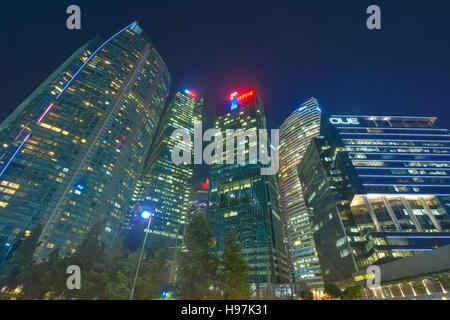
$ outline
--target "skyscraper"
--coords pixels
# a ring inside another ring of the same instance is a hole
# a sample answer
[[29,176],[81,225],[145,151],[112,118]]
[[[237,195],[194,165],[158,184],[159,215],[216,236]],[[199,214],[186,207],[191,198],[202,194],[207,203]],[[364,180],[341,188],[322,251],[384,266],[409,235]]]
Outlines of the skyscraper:
[[321,110],[315,98],[311,98],[302,104],[284,121],[279,130],[280,140],[280,164],[278,173],[279,183],[280,200],[282,212],[285,218],[290,257],[292,261],[293,272],[297,281],[303,280],[307,283],[309,287],[323,288],[323,284],[320,267],[312,231],[312,224],[310,213],[304,203],[301,182],[298,177],[297,170],[297,166],[300,162],[308,146],[311,139],[319,136],[321,115]]
[[171,81],[171,77],[162,59],[138,24],[132,23],[105,41],[94,39],[80,48],[68,59],[0,125],[0,139],[2,146],[0,165],[0,236],[13,240],[32,229],[40,221],[44,224],[40,238],[42,245],[36,251],[37,258],[44,258],[56,247],[62,255],[74,251],[94,223],[99,222],[102,226],[102,238],[107,242],[115,238],[131,198],[164,105]]
[[190,189],[193,175],[193,164],[174,164],[171,158],[171,153],[178,141],[170,138],[175,129],[186,129],[190,134],[194,134],[194,124],[202,119],[203,98],[199,98],[195,92],[188,90],[182,90],[176,92],[167,104],[164,113],[157,130],[157,135],[150,149],[135,198],[139,203],[141,207],[146,207],[155,214],[151,224],[147,247],[151,252],[168,247],[174,256],[176,245],[181,246],[184,225],[188,206]]
[[[282,222],[278,202],[278,192],[274,175],[262,175],[260,170],[263,165],[259,157],[255,164],[249,161],[249,150],[245,150],[248,144],[250,148],[253,142],[246,138],[244,143],[234,142],[236,137],[239,142],[239,133],[233,139],[231,156],[242,152],[245,156],[245,162],[241,164],[214,163],[210,168],[210,189],[208,213],[207,215],[216,238],[216,245],[215,250],[219,255],[223,250],[223,242],[228,231],[232,227],[236,233],[242,249],[242,256],[249,265],[249,282],[257,286],[276,283],[289,282],[288,257],[283,241]],[[219,106],[215,123],[215,128],[221,131],[225,140],[227,129],[257,130],[266,129],[266,121],[261,100],[254,89],[248,89],[234,92],[223,106]],[[226,139],[223,146],[230,142]]]
[[333,115],[323,119],[320,137],[313,139],[298,168],[299,176],[304,186],[304,198],[307,205],[313,209],[314,235],[325,282],[338,282],[350,279],[353,272],[364,271],[372,264],[380,264],[404,257],[422,253],[450,243],[450,185],[448,181],[450,169],[450,136],[448,130],[435,126],[435,117],[395,116],[367,116]]

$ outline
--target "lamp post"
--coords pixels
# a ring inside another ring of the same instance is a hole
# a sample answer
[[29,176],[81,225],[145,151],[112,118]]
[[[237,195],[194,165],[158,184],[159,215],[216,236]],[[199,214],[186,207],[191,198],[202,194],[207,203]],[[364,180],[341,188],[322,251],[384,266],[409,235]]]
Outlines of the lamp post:
[[129,300],[132,300],[133,298],[135,287],[140,267],[143,255],[146,242],[150,225],[152,219],[152,215],[149,210],[143,210],[140,215],[142,219],[147,220],[148,220],[147,231],[145,233],[143,245],[141,251],[139,260],[134,280],[133,285],[131,291]]
[[13,245],[11,244],[13,243],[8,242],[3,245],[9,248],[8,249],[3,258],[2,259],[1,263],[0,261],[0,266],[2,265],[8,255],[11,250]]

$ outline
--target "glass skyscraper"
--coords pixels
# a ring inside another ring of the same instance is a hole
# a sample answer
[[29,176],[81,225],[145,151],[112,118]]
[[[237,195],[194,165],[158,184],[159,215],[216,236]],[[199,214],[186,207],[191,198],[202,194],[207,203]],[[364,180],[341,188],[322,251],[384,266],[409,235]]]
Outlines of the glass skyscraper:
[[1,152],[0,157],[0,237],[12,240],[28,234],[40,220],[44,226],[40,239],[43,243],[36,251],[36,258],[41,259],[57,248],[62,255],[74,252],[94,222],[102,223],[102,239],[109,242],[115,238],[131,200],[138,176],[142,168],[169,90],[171,78],[166,66],[148,38],[137,23],[132,23],[105,41],[97,38],[84,45],[70,57],[0,125]]
[[301,160],[312,138],[318,137],[320,130],[321,110],[315,97],[310,99],[301,104],[282,124],[279,129],[280,141],[280,147],[279,152],[280,162],[278,174],[279,184],[280,201],[282,212],[285,217],[286,230],[290,256],[296,281],[305,281],[309,287],[323,288],[323,284],[319,262],[313,236],[310,213],[304,203],[301,184],[297,172],[297,167]]
[[[154,213],[150,227],[147,248],[151,252],[168,247],[173,255],[177,246],[181,246],[184,227],[189,201],[189,197],[193,174],[194,164],[174,164],[171,158],[171,153],[178,141],[170,138],[175,129],[186,129],[192,136],[194,132],[194,124],[202,120],[203,98],[198,98],[195,92],[189,90],[176,91],[168,102],[157,130],[157,134],[148,154],[147,160],[134,197],[141,208],[145,207]],[[186,146],[186,148],[193,150],[193,146]]]
[[333,115],[323,119],[320,138],[313,139],[298,169],[300,179],[304,185],[304,198],[307,206],[313,209],[314,235],[325,282],[335,282],[351,278],[351,272],[364,270],[372,264],[379,264],[411,255],[419,254],[450,243],[450,138],[448,130],[435,126],[435,117],[393,116],[367,116]]
[[[232,151],[234,155],[242,151],[246,157],[243,164],[236,164],[215,163],[210,168],[210,188],[208,213],[207,215],[216,239],[215,251],[220,255],[223,251],[223,242],[228,231],[232,227],[237,236],[242,249],[242,256],[249,265],[249,282],[258,287],[262,284],[284,283],[289,282],[289,275],[288,258],[285,245],[283,241],[282,221],[278,201],[278,191],[274,175],[261,175],[260,169],[263,165],[259,157],[255,164],[249,161],[249,151],[246,147],[251,147],[253,143],[245,136],[245,143],[233,142]],[[225,140],[227,129],[253,130],[256,135],[256,130],[266,129],[266,121],[261,100],[254,89],[236,91],[225,104],[218,107],[215,124],[215,128],[221,131],[224,139],[224,153],[226,144]],[[239,139],[239,134],[235,134],[234,140]]]

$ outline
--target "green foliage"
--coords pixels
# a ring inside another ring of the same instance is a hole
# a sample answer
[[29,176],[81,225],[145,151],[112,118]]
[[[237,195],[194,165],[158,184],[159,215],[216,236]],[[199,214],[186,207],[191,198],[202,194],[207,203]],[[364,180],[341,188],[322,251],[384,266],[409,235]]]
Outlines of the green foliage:
[[22,289],[24,293],[22,297],[24,299],[34,299],[43,298],[47,290],[42,285],[42,277],[45,272],[44,266],[40,265],[34,265],[31,264],[20,267],[20,272],[18,273],[17,280],[23,287]]
[[107,266],[103,263],[96,263],[86,272],[82,272],[81,290],[74,290],[70,293],[76,293],[75,297],[79,299],[86,300],[97,298],[98,299],[103,299],[107,296],[104,292],[107,285],[111,280],[111,273]]
[[210,290],[211,287],[217,287],[217,277],[218,259],[211,253],[210,249],[213,243],[213,235],[210,229],[209,224],[204,214],[198,214],[188,225],[187,224],[184,239],[187,252],[177,252],[177,266],[176,297],[179,299],[194,299],[194,300],[215,298],[217,294],[215,290]]
[[351,286],[349,287],[348,287],[344,290],[342,298],[344,299],[353,300],[361,299],[362,297],[362,291],[360,287],[358,286]]
[[343,292],[335,284],[331,283],[327,283],[326,285],[325,283],[324,289],[325,293],[334,298],[340,298],[343,296]]
[[[40,225],[26,238],[20,243],[5,264],[0,277],[2,283],[12,289],[19,285],[22,287],[21,299],[82,299],[125,300],[129,298],[139,259],[141,247],[132,252],[125,251],[119,240],[109,247],[100,241],[101,224],[94,224],[74,254],[61,258],[56,247],[47,260],[39,263],[33,261],[33,253],[38,244],[38,239],[42,229]],[[177,280],[175,286],[175,297],[179,299],[249,299],[252,294],[247,280],[248,276],[248,266],[241,256],[241,249],[233,229],[228,233],[224,245],[224,252],[220,260],[211,251],[214,241],[206,216],[200,214],[186,226],[185,239],[186,250],[177,252]],[[162,289],[167,287],[169,281],[170,263],[168,259],[168,251],[163,250],[155,253],[153,257],[144,257],[141,263],[133,298],[138,300],[159,299]],[[66,271],[69,265],[78,265],[81,271],[81,290],[68,290],[66,283],[69,276]]]
[[18,283],[17,278],[21,267],[32,264],[33,260],[33,254],[35,250],[38,245],[38,240],[41,234],[42,230],[42,224],[39,223],[32,231],[28,237],[24,237],[24,239],[19,240],[14,246],[18,248],[9,255],[11,255],[9,259],[5,261],[1,267],[0,278],[0,288],[4,286],[11,288],[17,287]]
[[213,235],[210,230],[208,222],[205,216],[200,214],[193,219],[191,223],[186,226],[185,239],[186,250],[183,252],[179,251],[177,254],[177,267],[176,298],[181,299],[249,299],[251,295],[251,290],[247,281],[248,275],[248,264],[241,258],[241,249],[236,236],[233,230],[228,233],[224,245],[224,252],[220,261],[214,255],[211,251],[213,240]]
[[329,283],[325,284],[325,288],[324,289],[325,293],[334,298],[338,298],[342,299],[353,300],[361,299],[363,295],[362,296],[362,291],[360,287],[358,286],[352,286],[348,287],[343,291],[336,286],[335,284]]
[[[152,259],[144,260],[141,265],[137,279],[133,299],[138,300],[146,300],[159,298],[161,289],[164,287],[169,270],[167,257],[168,257],[167,251],[162,250],[157,252]],[[140,253],[134,251],[118,263],[118,272],[112,275],[110,280],[105,287],[104,299],[128,299],[129,297],[135,275]]]
[[[41,229],[33,230],[32,234],[19,247],[8,262],[8,270],[1,275],[4,283],[13,289],[18,285],[22,285],[22,299],[80,299],[84,300],[95,299],[129,299],[131,289],[135,274],[140,253],[136,252],[128,253],[117,243],[112,246],[107,246],[99,241],[101,226],[97,223],[90,230],[74,255],[62,258],[58,256],[58,250],[54,250],[46,261],[39,263],[33,263],[32,257]],[[161,250],[151,259],[143,259],[137,280],[134,299],[155,299],[159,297],[160,291],[165,285],[168,271],[167,252]],[[81,272],[81,290],[68,290],[66,283],[69,276],[66,272],[68,265],[79,265]]]
[[213,234],[211,230],[208,222],[204,214],[198,214],[186,227],[186,231],[184,237],[184,242],[188,250],[198,250],[204,252],[208,252],[211,247],[213,243]]
[[248,276],[248,264],[241,257],[241,249],[237,240],[237,236],[231,228],[226,237],[223,256],[222,255],[221,265],[224,269],[219,272],[220,286],[223,293],[222,298],[225,299],[231,299],[242,300],[249,299],[251,295],[251,290],[247,280]]
[[[68,266],[71,265],[70,258],[60,258],[58,255],[58,251],[54,250],[50,255],[47,261],[40,264],[33,264],[34,268],[41,270],[41,277],[40,282],[30,281],[23,281],[20,283],[24,284],[24,289],[25,293],[27,292],[26,288],[29,287],[34,286],[38,283],[40,283],[40,287],[50,294],[49,298],[55,298],[63,295],[67,291],[66,281],[68,276],[66,272]],[[21,270],[21,274],[24,274],[23,270]],[[37,295],[35,298],[39,298]]]
[[439,280],[446,291],[450,290],[450,277],[448,276],[443,276],[439,278],[438,277],[438,282]]
[[414,280],[416,281],[413,281],[412,285],[416,293],[417,294],[419,295],[427,293],[424,285],[422,281],[418,280]]
[[81,270],[86,270],[91,268],[96,262],[100,262],[104,258],[105,248],[105,244],[100,241],[99,239],[102,227],[101,223],[95,223],[91,228],[87,234],[83,241],[79,246],[76,251],[71,257],[71,263],[79,266]]

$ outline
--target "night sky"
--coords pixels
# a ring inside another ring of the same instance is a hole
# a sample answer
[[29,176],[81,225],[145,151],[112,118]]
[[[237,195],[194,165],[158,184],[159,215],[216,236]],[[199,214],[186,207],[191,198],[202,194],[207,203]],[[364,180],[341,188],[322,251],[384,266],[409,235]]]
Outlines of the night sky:
[[[330,1],[169,1],[130,0],[124,1],[25,1],[1,1],[0,16],[1,62],[0,93],[1,99],[0,121],[5,118],[47,77],[78,48],[95,36],[108,37],[136,19],[149,36],[166,63],[174,80],[173,87],[189,88],[205,98],[208,113],[234,89],[247,86],[256,88],[264,102],[269,128],[277,128],[288,115],[303,101],[312,96],[317,97],[324,113],[396,115],[425,115],[438,117],[438,126],[450,128],[449,102],[450,98],[450,1]],[[82,29],[69,31],[66,27],[66,7],[71,4],[80,5],[82,14]],[[366,25],[366,7],[375,3],[381,7],[381,30],[367,30]]]

